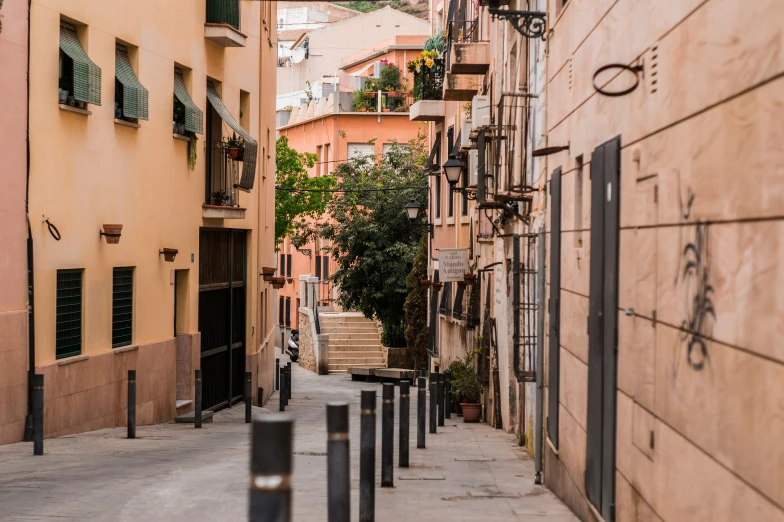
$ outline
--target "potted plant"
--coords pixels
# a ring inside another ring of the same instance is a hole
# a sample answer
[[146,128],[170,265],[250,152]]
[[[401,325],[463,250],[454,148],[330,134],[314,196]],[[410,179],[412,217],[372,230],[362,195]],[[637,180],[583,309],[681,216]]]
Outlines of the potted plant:
[[100,235],[105,236],[107,244],[117,244],[119,243],[123,226],[122,224],[103,224],[103,231]]
[[242,161],[242,152],[244,152],[244,142],[241,137],[237,137],[235,133],[232,133],[232,138],[228,139],[227,146],[229,157],[236,161]]
[[473,351],[467,355],[465,359],[453,361],[449,367],[449,372],[451,376],[451,386],[450,391],[455,399],[455,402],[459,404],[463,413],[464,422],[478,422],[481,415],[481,405],[480,400],[482,391],[476,370],[472,363]]
[[223,190],[219,190],[212,193],[210,197],[211,204],[217,206],[226,206],[228,198],[228,194]]

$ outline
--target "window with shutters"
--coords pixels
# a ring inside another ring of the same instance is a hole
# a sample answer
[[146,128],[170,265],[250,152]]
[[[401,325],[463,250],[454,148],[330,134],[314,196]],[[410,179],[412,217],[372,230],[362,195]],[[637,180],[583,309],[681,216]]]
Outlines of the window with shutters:
[[173,119],[173,133],[183,136],[187,136],[191,133],[203,134],[203,112],[198,107],[192,99],[186,86],[183,69],[175,68],[174,73]]
[[447,315],[451,315],[452,309],[452,282],[447,282],[443,283],[443,287],[441,301],[439,311],[443,314]]
[[278,321],[278,325],[283,326],[284,324],[284,316],[285,298],[281,296],[279,299]]
[[286,263],[286,277],[292,278],[292,254],[287,254]]
[[89,57],[82,46],[75,26],[65,22],[61,22],[60,31],[58,89],[60,104],[80,108],[86,108],[86,104],[101,105],[101,69]]
[[139,120],[148,120],[148,91],[140,82],[133,68],[130,57],[133,50],[123,44],[117,44],[115,51],[115,119],[136,123]]
[[285,301],[285,326],[290,327],[291,325],[291,298],[286,296]]
[[329,256],[322,256],[322,279],[326,282],[329,278],[330,273],[329,272]]
[[282,253],[280,254],[279,269],[279,277],[285,277],[286,275],[286,255]]
[[112,347],[115,348],[132,344],[133,318],[133,268],[126,267],[124,268],[114,268],[113,273],[112,325]]
[[58,270],[56,279],[56,360],[81,354],[82,334],[82,284],[83,272],[81,268],[72,270]]
[[367,158],[373,159],[375,152],[375,148],[373,144],[365,143],[348,143],[348,159]]
[[321,256],[317,255],[315,259],[315,275],[320,281],[322,276],[321,271],[322,273],[321,267],[322,269],[321,262]]
[[460,320],[464,319],[463,312],[463,305],[464,293],[465,287],[458,285],[456,289],[454,303],[452,311],[452,316],[456,319]]

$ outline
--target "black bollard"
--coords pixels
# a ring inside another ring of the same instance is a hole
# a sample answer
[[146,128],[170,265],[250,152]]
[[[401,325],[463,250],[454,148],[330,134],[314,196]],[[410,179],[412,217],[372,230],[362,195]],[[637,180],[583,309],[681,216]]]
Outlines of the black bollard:
[[279,411],[281,412],[285,411],[286,402],[285,397],[285,367],[280,368],[280,388],[278,392],[279,396]]
[[359,522],[374,522],[375,518],[375,468],[376,446],[376,391],[362,391],[361,398],[360,443],[360,447]]
[[327,464],[328,522],[350,522],[350,465],[349,442],[349,407],[347,402],[327,402]]
[[258,387],[257,396],[257,406],[262,408],[263,404],[263,389],[262,387]]
[[195,372],[195,393],[194,397],[195,401],[194,418],[194,422],[195,428],[202,428],[202,371],[198,368]]
[[430,377],[429,390],[430,394],[429,407],[429,428],[430,433],[436,433],[437,427],[437,378],[437,374],[431,372]]
[[451,372],[445,372],[444,395],[444,404],[445,418],[451,419],[451,411],[452,407],[451,402]]
[[245,395],[245,423],[250,423],[251,419],[252,409],[251,411],[252,403],[252,372],[245,372],[245,390],[244,388]]
[[127,438],[134,439],[136,430],[136,370],[128,370],[127,401]]
[[445,376],[444,374],[437,374],[437,395],[438,403],[437,407],[438,411],[438,426],[443,427],[445,415],[444,410],[444,398]]
[[290,522],[292,497],[291,487],[293,440],[293,419],[286,415],[266,415],[254,422],[252,426],[249,501],[249,520],[253,522]]
[[34,374],[33,379],[33,431],[34,455],[43,455],[44,451],[44,375],[40,374]]
[[426,410],[426,381],[425,377],[418,377],[418,384],[417,425],[417,448],[422,449],[426,447],[425,442]]
[[382,393],[382,445],[381,468],[381,487],[393,487],[393,465],[394,443],[394,407],[395,385],[389,383],[383,384]]
[[400,391],[399,436],[399,467],[404,468],[409,467],[409,429],[410,409],[409,380],[400,380]]
[[279,359],[275,358],[275,389],[276,391],[280,389],[279,384],[280,377],[280,372]]
[[288,402],[292,397],[292,363],[289,361],[287,364],[287,404],[288,406]]

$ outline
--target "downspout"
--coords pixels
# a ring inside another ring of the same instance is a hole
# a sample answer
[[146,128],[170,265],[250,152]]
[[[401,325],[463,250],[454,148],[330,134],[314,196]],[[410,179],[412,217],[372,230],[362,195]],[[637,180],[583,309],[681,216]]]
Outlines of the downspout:
[[27,89],[26,112],[26,187],[25,210],[27,218],[27,264],[28,286],[28,382],[27,390],[28,401],[28,409],[25,424],[24,441],[29,442],[33,440],[33,428],[32,407],[33,395],[32,388],[35,371],[35,336],[34,305],[34,286],[33,243],[29,213],[30,152],[30,59],[31,27],[31,4],[32,0],[28,0],[27,41]]
[[537,324],[536,369],[536,412],[534,441],[535,455],[535,484],[542,484],[543,459],[542,445],[543,441],[543,407],[544,339],[545,311],[544,306],[545,298],[545,230],[542,226],[538,231],[537,244],[537,307],[538,311]]

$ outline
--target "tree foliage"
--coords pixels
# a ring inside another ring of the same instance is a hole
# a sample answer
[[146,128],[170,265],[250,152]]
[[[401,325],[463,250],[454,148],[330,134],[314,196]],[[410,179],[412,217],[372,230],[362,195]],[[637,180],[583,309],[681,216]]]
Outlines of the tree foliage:
[[405,333],[406,342],[408,347],[412,368],[420,368],[427,355],[428,330],[427,319],[427,291],[421,286],[420,281],[426,279],[428,262],[427,257],[427,234],[423,233],[418,245],[413,267],[406,280],[406,285],[408,292],[404,306],[406,328]]
[[288,146],[288,140],[287,136],[281,136],[276,143],[276,200],[275,223],[275,241],[276,247],[286,236],[295,233],[297,220],[318,219],[323,214],[330,199],[331,193],[321,191],[331,190],[335,185],[335,180],[332,176],[314,177],[309,177],[307,169],[313,168],[318,159],[315,153],[301,153]]
[[319,226],[317,232],[320,237],[331,242],[331,256],[337,267],[331,278],[339,289],[338,303],[343,307],[360,311],[368,318],[377,317],[384,327],[384,341],[390,346],[404,344],[404,305],[408,292],[405,280],[411,271],[421,230],[410,226],[404,207],[411,198],[427,209],[427,179],[424,166],[426,160],[424,136],[420,136],[404,146],[395,146],[378,162],[374,157],[353,159],[340,165],[335,172],[338,193],[326,204],[330,221]]

